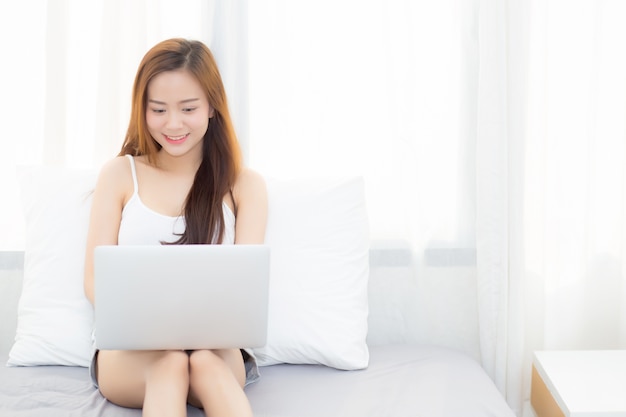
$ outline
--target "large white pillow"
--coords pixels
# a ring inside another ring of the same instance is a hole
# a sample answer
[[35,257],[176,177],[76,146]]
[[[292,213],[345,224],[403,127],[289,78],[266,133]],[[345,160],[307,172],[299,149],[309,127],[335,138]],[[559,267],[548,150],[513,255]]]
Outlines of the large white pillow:
[[364,192],[364,183],[360,177],[340,180],[279,181],[275,179],[267,179],[269,206],[266,242],[271,248],[270,294],[268,339],[266,347],[254,350],[260,365],[270,365],[280,363],[318,364],[346,370],[362,369],[368,365],[369,353],[366,343],[368,306],[369,246],[369,231]]
[[[359,178],[342,180],[289,181],[268,180],[269,211],[266,242],[272,247],[268,345],[255,351],[261,365],[281,363],[301,363],[320,364],[341,369],[360,369],[368,366],[369,354],[366,343],[368,306],[367,294],[369,239],[363,180]],[[9,366],[60,365],[88,366],[91,358],[91,338],[93,323],[93,310],[83,293],[84,255],[92,191],[97,177],[96,172],[37,167],[19,170],[19,176],[26,224],[24,283],[19,305],[16,339],[9,356]]]
[[95,185],[96,173],[91,171],[76,171],[47,167],[25,167],[18,171],[26,227],[24,276],[23,287],[18,307],[18,319],[15,341],[9,355],[8,366],[63,365],[89,366],[92,349],[91,337],[94,310],[83,293],[83,271],[87,229],[92,190]]

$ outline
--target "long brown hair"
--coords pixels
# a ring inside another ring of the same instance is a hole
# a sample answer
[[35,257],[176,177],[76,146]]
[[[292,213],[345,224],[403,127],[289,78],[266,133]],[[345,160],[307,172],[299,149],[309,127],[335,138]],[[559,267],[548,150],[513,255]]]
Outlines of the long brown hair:
[[208,101],[214,112],[203,140],[202,153],[202,160],[184,205],[184,213],[186,230],[175,244],[187,244],[221,243],[224,235],[224,225],[222,204],[224,196],[231,191],[242,164],[241,152],[230,116],[224,86],[214,58],[209,49],[202,42],[177,38],[160,42],[147,52],[140,64],[134,81],[130,122],[122,148],[119,155],[130,154],[134,156],[146,155],[149,163],[155,163],[156,153],[162,148],[151,136],[147,128],[146,118],[147,100],[147,87],[152,78],[162,72],[184,69],[190,72],[198,81],[207,95]]

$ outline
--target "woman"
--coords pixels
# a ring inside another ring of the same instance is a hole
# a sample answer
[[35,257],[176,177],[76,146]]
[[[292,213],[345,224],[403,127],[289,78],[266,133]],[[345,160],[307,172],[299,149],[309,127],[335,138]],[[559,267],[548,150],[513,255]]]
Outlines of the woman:
[[[94,303],[93,250],[97,245],[126,244],[185,244],[218,243],[258,244],[264,241],[267,212],[267,199],[264,181],[258,174],[242,167],[241,156],[229,113],[223,84],[215,62],[208,48],[198,41],[171,39],[157,44],[143,57],[134,82],[130,123],[120,155],[103,166],[94,191],[86,254],[85,293]],[[94,381],[104,396],[112,402],[125,407],[142,408],[144,415],[185,416],[187,403],[203,408],[207,416],[244,416],[253,415],[242,387],[258,375],[253,357],[237,348],[220,350],[172,351],[96,351],[91,371]]]

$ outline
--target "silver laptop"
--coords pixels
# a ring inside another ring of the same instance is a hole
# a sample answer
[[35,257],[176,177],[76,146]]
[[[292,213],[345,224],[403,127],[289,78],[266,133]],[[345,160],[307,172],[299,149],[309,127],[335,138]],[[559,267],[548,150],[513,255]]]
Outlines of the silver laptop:
[[269,282],[269,247],[264,245],[129,245],[125,246],[99,246],[95,248],[94,258],[96,346],[101,349],[141,350],[243,348],[260,347],[266,344]]

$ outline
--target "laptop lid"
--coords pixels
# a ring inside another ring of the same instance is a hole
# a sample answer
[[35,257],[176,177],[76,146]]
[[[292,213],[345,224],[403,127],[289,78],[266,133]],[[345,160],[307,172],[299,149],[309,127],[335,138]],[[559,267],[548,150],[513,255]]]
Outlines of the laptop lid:
[[266,344],[269,282],[269,247],[264,245],[137,245],[119,246],[96,246],[94,253],[95,307],[96,346],[100,349],[145,350],[243,348],[260,347]]

